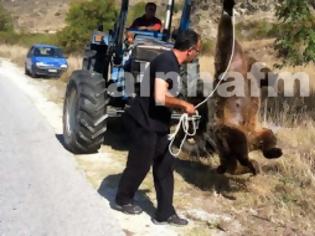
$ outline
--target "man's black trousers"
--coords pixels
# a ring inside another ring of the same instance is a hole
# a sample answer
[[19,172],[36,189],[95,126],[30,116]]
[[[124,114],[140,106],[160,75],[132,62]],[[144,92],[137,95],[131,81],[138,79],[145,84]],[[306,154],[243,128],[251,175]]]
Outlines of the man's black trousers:
[[174,157],[169,153],[168,148],[169,142],[167,133],[162,134],[154,131],[149,131],[143,128],[132,118],[128,115],[124,113],[123,120],[127,132],[130,134],[130,146],[127,163],[126,167],[121,177],[116,198],[116,202],[121,205],[130,203],[139,187],[150,169],[151,163],[153,166],[153,172],[154,182],[157,198],[157,206],[156,219],[162,221],[167,219],[167,218],[175,213],[173,206],[173,200],[174,184],[173,169]]

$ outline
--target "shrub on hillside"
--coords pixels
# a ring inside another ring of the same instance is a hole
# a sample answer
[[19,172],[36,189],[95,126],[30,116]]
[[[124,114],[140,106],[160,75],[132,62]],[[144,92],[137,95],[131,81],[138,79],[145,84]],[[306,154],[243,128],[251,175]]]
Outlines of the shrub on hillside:
[[4,32],[13,31],[13,22],[11,17],[9,13],[5,10],[1,4],[0,5],[0,31]]
[[285,65],[291,65],[293,66],[306,64],[310,62],[315,62],[315,20],[314,16],[311,12],[308,0],[283,0],[280,6],[278,6],[276,14],[280,23],[277,27],[279,31],[277,39],[275,43],[275,48],[278,52],[279,56],[283,57],[282,63],[275,66],[281,67]]
[[66,17],[67,26],[62,30],[57,33],[57,40],[60,45],[65,48],[65,51],[69,52],[78,51],[82,51],[85,45],[89,39],[93,30],[96,29],[97,25],[103,24],[105,30],[110,29],[114,23],[117,13],[114,1],[107,1],[91,0],[93,1],[84,2],[72,3]]

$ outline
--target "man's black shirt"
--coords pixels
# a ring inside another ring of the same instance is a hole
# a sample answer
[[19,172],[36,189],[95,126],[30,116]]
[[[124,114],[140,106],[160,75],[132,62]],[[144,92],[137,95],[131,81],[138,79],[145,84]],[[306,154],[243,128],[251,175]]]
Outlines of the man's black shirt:
[[[144,15],[140,17],[135,20],[129,28],[129,30],[135,29],[139,27],[144,26],[148,27],[158,25],[161,27],[162,23],[161,24],[161,20],[160,20],[156,17],[150,18],[152,19],[148,19],[144,16],[146,15]],[[157,31],[159,31],[158,29]]]
[[[163,133],[169,132],[169,129],[171,117],[171,111],[168,107],[156,105],[154,98],[155,80],[156,78],[163,79],[169,84],[169,88],[173,91],[177,92],[179,85],[178,80],[179,78],[180,66],[175,55],[173,51],[169,51],[163,53],[158,56],[151,62],[150,67],[150,78],[144,78],[144,80],[149,79],[150,81],[150,97],[143,97],[139,96],[135,98],[131,105],[131,107],[126,110],[126,113],[136,120],[139,125],[145,129],[152,131]],[[157,73],[161,73],[165,74],[170,73],[176,73],[176,81],[175,78],[170,79],[166,76],[159,76],[158,77]]]

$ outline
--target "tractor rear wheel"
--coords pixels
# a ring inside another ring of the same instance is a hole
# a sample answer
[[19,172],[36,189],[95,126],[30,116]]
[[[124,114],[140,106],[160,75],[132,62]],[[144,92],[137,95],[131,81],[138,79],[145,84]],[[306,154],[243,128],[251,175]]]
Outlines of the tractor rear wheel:
[[104,140],[104,134],[107,128],[107,117],[106,108],[109,100],[107,94],[105,81],[101,73],[91,72],[84,70],[79,70],[73,72],[68,83],[64,102],[63,119],[63,125],[64,143],[67,149],[76,154],[93,153],[97,152]]

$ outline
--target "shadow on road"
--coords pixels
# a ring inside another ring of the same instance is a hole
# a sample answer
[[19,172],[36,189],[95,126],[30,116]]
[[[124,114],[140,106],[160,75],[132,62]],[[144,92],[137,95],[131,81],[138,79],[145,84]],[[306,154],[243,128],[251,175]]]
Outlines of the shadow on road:
[[56,136],[55,134],[56,138],[63,147],[67,150],[67,147],[66,149],[65,144],[63,134],[56,134]]
[[[116,174],[114,175],[110,175],[105,178],[102,182],[98,190],[98,193],[106,199],[108,200],[112,209],[116,209],[115,206],[115,199],[116,193],[120,178],[121,178],[121,174]],[[147,194],[150,190],[147,189],[143,190],[138,190],[135,196],[135,199],[137,203],[149,216],[153,217],[155,210],[155,208],[153,204],[150,200]]]

